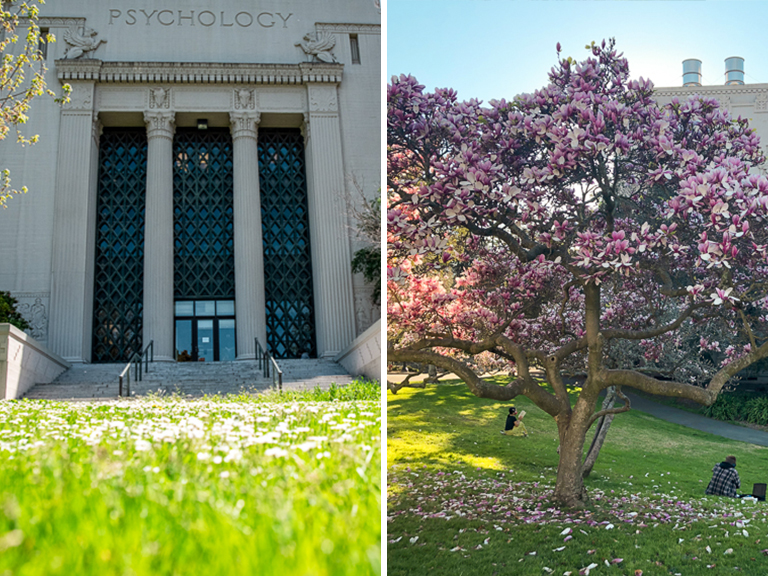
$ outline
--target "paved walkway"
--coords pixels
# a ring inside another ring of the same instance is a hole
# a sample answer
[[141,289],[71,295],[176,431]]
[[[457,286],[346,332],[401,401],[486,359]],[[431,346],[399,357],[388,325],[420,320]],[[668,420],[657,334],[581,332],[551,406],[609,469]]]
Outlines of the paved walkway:
[[[629,397],[632,408],[649,414],[660,419],[726,438],[762,446],[768,446],[768,432],[753,429],[708,418],[704,416],[661,404],[645,397],[640,397],[624,389],[625,394]],[[391,381],[400,383],[405,377],[405,373],[390,373],[387,378]],[[460,379],[455,374],[443,376],[446,380],[453,379]],[[424,373],[423,377],[417,376],[412,380],[419,381],[428,376]]]
[[708,418],[704,416],[657,403],[647,398],[638,396],[625,390],[625,394],[629,397],[632,408],[649,414],[660,419],[698,430],[738,441],[764,446],[768,446],[768,432],[753,429]]

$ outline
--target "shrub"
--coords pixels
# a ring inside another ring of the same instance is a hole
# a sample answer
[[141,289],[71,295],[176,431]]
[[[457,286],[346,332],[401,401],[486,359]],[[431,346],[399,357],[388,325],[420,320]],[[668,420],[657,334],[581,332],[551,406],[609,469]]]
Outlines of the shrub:
[[743,407],[743,415],[746,421],[750,423],[762,425],[768,425],[768,397],[762,396],[757,396],[746,401]]
[[704,409],[704,414],[711,418],[725,421],[742,419],[742,414],[743,399],[732,394],[721,394],[713,404]]
[[22,330],[28,329],[29,325],[26,321],[16,309],[17,301],[9,292],[0,291],[0,323],[9,323]]

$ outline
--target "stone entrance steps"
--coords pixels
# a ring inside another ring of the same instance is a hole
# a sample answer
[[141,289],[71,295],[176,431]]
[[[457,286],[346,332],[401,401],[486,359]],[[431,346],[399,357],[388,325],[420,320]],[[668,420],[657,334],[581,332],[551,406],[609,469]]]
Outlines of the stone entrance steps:
[[[144,374],[141,382],[135,381],[133,370],[131,374],[131,396],[140,396],[149,393],[177,393],[185,397],[199,397],[205,395],[246,393],[255,394],[269,389],[273,383],[272,378],[265,378],[255,361],[240,361],[215,363],[150,363],[149,372]],[[73,366],[50,384],[38,384],[28,391],[24,398],[62,400],[110,400],[118,397],[118,377],[126,364],[84,364]],[[354,379],[338,364],[329,360],[310,359],[306,360],[280,360],[279,365],[283,373],[283,390],[312,389],[316,387],[327,388],[333,383],[343,386]]]

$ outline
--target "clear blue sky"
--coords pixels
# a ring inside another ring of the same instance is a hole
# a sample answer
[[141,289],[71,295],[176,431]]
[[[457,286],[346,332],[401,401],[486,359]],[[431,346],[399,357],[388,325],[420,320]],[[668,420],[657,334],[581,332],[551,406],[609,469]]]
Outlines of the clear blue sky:
[[762,0],[742,1],[720,0],[636,0],[632,1],[548,0],[386,0],[387,34],[387,78],[404,73],[413,75],[430,90],[436,87],[451,87],[457,90],[460,99],[478,98],[486,102],[493,98],[511,98],[518,94],[532,91],[546,85],[548,72],[556,62],[556,43],[561,42],[564,55],[581,60],[587,57],[586,44],[615,36],[618,50],[628,58],[631,76],[650,78],[657,87],[682,86],[682,61],[690,57],[702,60],[703,85],[720,85],[724,83],[725,57],[737,56],[745,58],[745,83],[768,83],[768,2]]

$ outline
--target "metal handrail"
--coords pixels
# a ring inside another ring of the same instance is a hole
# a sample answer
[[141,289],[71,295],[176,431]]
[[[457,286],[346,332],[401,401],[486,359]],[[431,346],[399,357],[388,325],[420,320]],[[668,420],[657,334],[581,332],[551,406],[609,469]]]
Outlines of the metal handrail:
[[[149,369],[149,363],[154,361],[153,344],[153,339],[141,353],[136,352],[123,370],[119,376],[118,396],[123,397],[123,383],[125,379],[127,396],[130,397],[130,385],[131,381],[130,368],[134,367],[134,381],[143,381],[143,373],[148,373]],[[142,363],[144,363],[144,367],[142,371]]]
[[282,379],[283,373],[276,362],[267,349],[263,348],[256,337],[255,340],[256,359],[260,369],[263,371],[263,375],[265,378],[269,378],[271,372],[273,388],[277,382],[279,392],[282,392],[283,383]]
[[265,349],[261,345],[256,336],[255,339],[255,348],[256,360],[259,366],[259,369],[262,370],[264,378],[269,377],[269,364],[267,360],[268,355]]
[[282,393],[283,383],[283,373],[280,369],[274,358],[270,356],[269,359],[274,368],[272,382],[273,380],[273,388],[275,384],[275,377],[277,377],[279,385],[279,392]]

